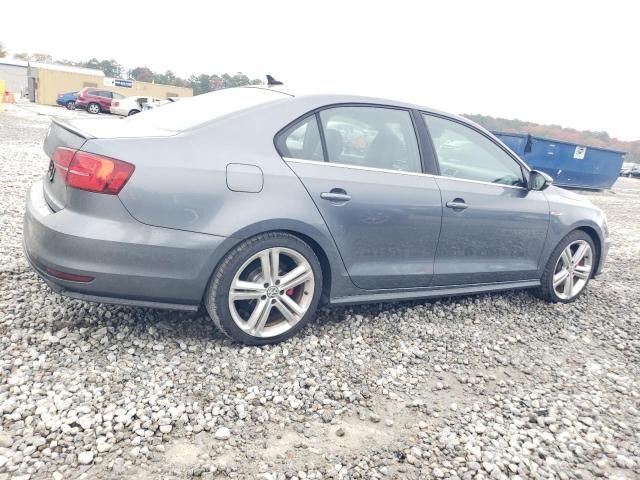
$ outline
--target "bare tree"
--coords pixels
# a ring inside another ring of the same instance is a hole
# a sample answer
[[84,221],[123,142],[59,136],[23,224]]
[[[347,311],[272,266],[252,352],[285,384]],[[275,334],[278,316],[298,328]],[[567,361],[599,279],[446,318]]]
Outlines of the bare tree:
[[44,53],[35,53],[31,56],[31,60],[36,62],[51,63],[53,62],[53,59],[51,55]]

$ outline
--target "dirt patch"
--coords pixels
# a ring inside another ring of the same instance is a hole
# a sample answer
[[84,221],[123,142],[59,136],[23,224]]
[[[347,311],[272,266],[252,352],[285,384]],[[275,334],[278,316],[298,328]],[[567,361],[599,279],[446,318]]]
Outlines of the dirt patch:
[[183,466],[191,466],[198,463],[198,457],[205,452],[198,444],[190,442],[184,442],[184,441],[169,445],[166,449],[164,456],[164,461],[171,464]]

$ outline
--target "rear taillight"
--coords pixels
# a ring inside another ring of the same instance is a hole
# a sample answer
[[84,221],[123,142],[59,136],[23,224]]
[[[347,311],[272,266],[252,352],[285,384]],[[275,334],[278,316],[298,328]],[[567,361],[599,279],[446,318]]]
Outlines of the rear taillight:
[[112,106],[116,106],[115,107],[119,106],[119,102],[117,101],[113,101],[112,104]]
[[56,170],[58,170],[60,175],[66,176],[72,159],[76,151],[68,148],[60,147],[55,150],[53,155],[52,160],[55,166]]
[[99,193],[110,194],[118,194],[131,176],[135,168],[132,164],[118,160],[90,153],[79,151],[74,151],[64,147],[60,147],[54,152],[53,159],[56,168],[60,168],[61,174],[65,175],[65,181],[67,185],[73,188]]

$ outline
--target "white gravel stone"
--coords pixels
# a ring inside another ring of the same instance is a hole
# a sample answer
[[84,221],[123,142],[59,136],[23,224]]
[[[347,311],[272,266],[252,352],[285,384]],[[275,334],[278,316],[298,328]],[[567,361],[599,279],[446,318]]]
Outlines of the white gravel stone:
[[78,456],[78,463],[79,463],[83,465],[87,465],[92,463],[94,459],[94,455],[93,452],[89,451],[82,451]]
[[168,424],[170,425],[160,425],[159,429],[161,433],[165,434],[170,433],[172,429],[172,425]]
[[227,440],[230,438],[231,434],[230,430],[226,427],[225,428],[224,426],[217,429],[214,435],[216,439],[221,440]]

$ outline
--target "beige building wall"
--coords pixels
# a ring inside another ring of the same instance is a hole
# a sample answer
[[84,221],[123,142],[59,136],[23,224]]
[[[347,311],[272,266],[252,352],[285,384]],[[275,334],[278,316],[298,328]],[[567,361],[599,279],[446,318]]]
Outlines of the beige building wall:
[[95,87],[117,92],[127,96],[135,96],[146,95],[164,99],[170,96],[188,97],[193,95],[193,90],[188,88],[134,81],[132,88],[109,86],[105,85],[104,76],[46,69],[39,66],[38,71],[37,102],[42,104],[55,105],[58,94],[80,90],[85,87]]
[[107,90],[114,91],[126,96],[150,96],[165,99],[169,97],[188,97],[193,96],[193,90],[189,88],[135,81],[134,79],[132,88],[108,86],[103,86]]
[[38,79],[36,101],[41,104],[55,105],[58,94],[68,92],[77,91],[85,87],[102,86],[104,77],[70,72],[53,70],[49,70],[42,68],[38,68]]

